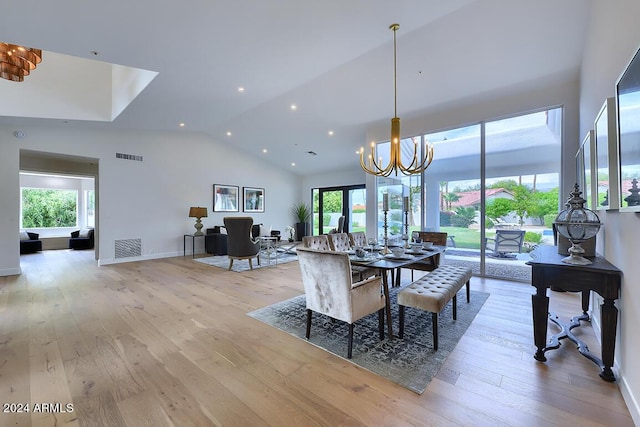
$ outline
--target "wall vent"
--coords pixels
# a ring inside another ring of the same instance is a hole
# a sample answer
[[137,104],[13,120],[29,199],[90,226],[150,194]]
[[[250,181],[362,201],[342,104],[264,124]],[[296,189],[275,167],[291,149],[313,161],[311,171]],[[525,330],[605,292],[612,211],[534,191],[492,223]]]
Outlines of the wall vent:
[[143,160],[143,156],[128,154],[120,153],[116,153],[116,158],[121,159],[138,161],[142,162]]
[[115,259],[122,258],[133,257],[137,257],[141,256],[141,239],[137,239],[115,240]]

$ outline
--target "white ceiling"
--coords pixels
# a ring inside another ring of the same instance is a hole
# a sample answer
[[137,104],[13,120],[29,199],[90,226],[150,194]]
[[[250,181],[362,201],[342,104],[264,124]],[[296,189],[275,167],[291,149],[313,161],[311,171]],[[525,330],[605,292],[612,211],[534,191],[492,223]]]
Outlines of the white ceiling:
[[[590,0],[543,0],[531,1],[483,0],[332,0],[313,2],[294,0],[182,0],[91,1],[61,0],[54,2],[23,0],[3,5],[0,21],[0,40],[63,54],[157,72],[157,76],[111,123],[94,120],[30,119],[6,113],[0,122],[18,127],[36,123],[82,128],[144,129],[203,133],[302,175],[359,166],[355,151],[365,143],[365,130],[375,124],[388,123],[393,114],[393,34],[387,26],[398,21],[398,115],[402,118],[443,106],[457,105],[473,97],[542,79],[551,79],[579,72],[585,33],[589,18]],[[8,102],[8,86],[23,84],[0,80],[0,103]],[[47,67],[39,67],[23,83]],[[52,75],[51,86],[59,84]],[[318,156],[306,154],[312,149]]]

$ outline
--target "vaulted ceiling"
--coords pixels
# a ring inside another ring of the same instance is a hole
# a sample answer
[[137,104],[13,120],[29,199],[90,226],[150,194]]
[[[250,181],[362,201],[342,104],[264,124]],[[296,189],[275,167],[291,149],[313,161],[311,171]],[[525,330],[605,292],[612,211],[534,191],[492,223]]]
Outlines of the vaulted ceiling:
[[[366,128],[389,121],[393,114],[393,34],[387,27],[398,21],[398,113],[401,118],[447,105],[463,104],[466,99],[528,82],[579,73],[585,33],[589,20],[590,0],[562,0],[515,1],[495,0],[330,0],[319,2],[292,0],[187,0],[85,1],[61,0],[54,2],[23,0],[4,4],[0,20],[0,40],[45,50],[42,64],[21,84],[0,79],[0,103],[5,105],[23,96],[37,78],[49,88],[64,87],[63,91],[85,101],[94,96],[107,96],[128,91],[116,88],[114,74],[104,85],[87,83],[86,79],[94,74],[77,63],[78,58],[148,71],[129,105],[112,105],[105,118],[77,115],[88,108],[39,88],[32,113],[0,109],[0,123],[20,127],[36,123],[73,128],[140,129],[203,133],[301,175],[358,165],[355,151],[365,143]],[[47,53],[71,56],[76,65],[67,73],[48,72]],[[64,86],[62,73],[83,85],[74,90]],[[45,98],[56,110],[55,117],[41,112]]]

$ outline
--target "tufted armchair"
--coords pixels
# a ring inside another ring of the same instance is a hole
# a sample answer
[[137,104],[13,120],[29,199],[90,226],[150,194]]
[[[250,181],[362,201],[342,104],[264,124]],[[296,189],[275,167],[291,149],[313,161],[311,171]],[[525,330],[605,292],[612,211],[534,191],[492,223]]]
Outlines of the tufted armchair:
[[347,323],[349,326],[347,358],[352,358],[353,334],[353,328],[356,321],[377,311],[379,323],[379,334],[381,341],[384,337],[384,317],[385,299],[381,291],[381,277],[374,277],[354,283],[352,279],[351,266],[348,254],[344,253],[312,249],[300,246],[297,251],[305,291],[307,312],[306,325],[306,338],[309,339],[312,320],[312,313],[316,312]]
[[230,262],[228,270],[231,270],[234,260],[239,259],[247,259],[252,270],[252,259],[256,257],[260,265],[259,250],[260,252],[260,241],[252,239],[251,234],[253,223],[253,218],[249,217],[225,217],[223,220],[227,233],[227,252]]

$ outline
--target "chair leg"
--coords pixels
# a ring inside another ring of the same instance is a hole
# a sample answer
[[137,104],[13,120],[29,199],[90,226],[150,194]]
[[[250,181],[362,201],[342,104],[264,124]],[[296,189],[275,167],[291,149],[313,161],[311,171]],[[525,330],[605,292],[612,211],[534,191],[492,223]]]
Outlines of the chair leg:
[[379,329],[379,334],[380,340],[383,340],[384,338],[384,308],[383,308],[378,311]]
[[470,301],[470,281],[469,279],[466,283],[466,293],[467,303],[471,302]]
[[354,323],[350,323],[349,326],[348,345],[348,359],[351,359],[352,357],[353,334]]
[[453,309],[453,320],[456,320],[457,318],[457,295],[458,294],[454,295],[452,299]]
[[253,269],[252,264],[252,260],[250,257],[248,260],[250,268],[251,271]]
[[312,318],[312,310],[308,309],[307,308],[306,325],[306,338],[309,339],[310,335],[311,324]]
[[432,313],[432,325],[433,335],[434,351],[438,351],[438,313]]
[[232,258],[230,258],[230,262],[228,270],[232,270],[231,269],[233,265],[234,259]]
[[404,320],[405,308],[403,305],[399,305],[399,337],[402,339],[404,335]]

